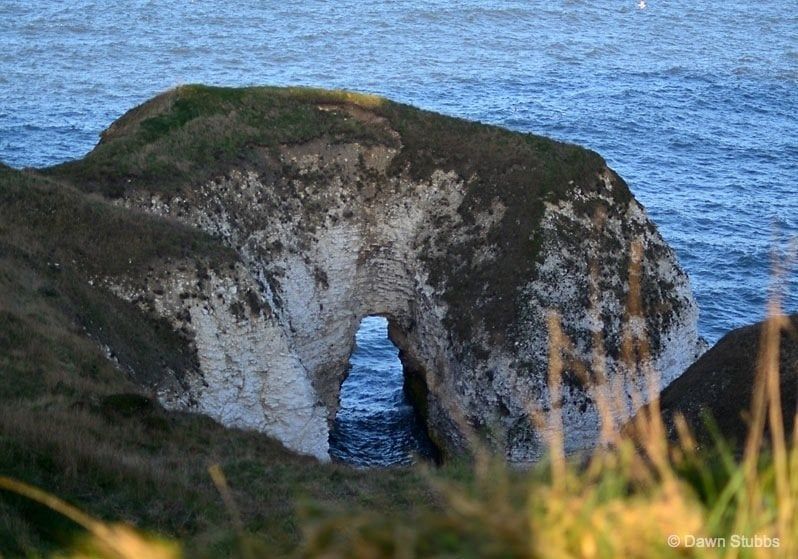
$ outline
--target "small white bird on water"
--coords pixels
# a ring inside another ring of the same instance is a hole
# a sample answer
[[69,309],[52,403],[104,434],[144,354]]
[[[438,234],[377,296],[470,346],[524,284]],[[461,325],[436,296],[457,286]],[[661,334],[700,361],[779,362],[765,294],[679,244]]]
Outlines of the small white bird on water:
[[642,10],[646,8],[647,6],[646,1],[644,0],[639,0],[639,1],[637,5],[638,9]]

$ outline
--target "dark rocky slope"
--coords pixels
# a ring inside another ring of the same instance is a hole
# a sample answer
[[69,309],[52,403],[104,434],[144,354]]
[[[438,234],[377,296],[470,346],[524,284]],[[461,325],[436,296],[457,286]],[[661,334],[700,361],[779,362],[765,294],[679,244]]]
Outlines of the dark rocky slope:
[[[675,414],[682,414],[701,443],[711,443],[713,438],[704,418],[708,415],[717,426],[718,430],[729,442],[738,444],[744,442],[747,431],[763,326],[763,322],[733,330],[727,334],[663,391],[661,398],[663,416],[671,436],[676,437],[674,422]],[[780,380],[781,402],[786,432],[791,434],[798,404],[798,315],[791,315],[790,320],[791,327],[782,330],[780,338]]]

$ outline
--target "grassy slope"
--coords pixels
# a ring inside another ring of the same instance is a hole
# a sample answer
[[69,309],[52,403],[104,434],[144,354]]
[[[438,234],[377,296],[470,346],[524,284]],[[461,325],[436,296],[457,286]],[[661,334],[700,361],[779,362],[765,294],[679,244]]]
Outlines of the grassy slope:
[[[756,324],[736,329],[728,333],[663,391],[661,398],[664,420],[673,429],[674,419],[677,414],[682,414],[690,425],[695,428],[697,438],[706,444],[711,438],[711,433],[702,425],[705,414],[713,418],[716,428],[728,439],[739,444],[745,440],[750,419],[739,411],[751,409],[752,392],[751,388],[755,383],[756,371],[763,323]],[[790,319],[792,326],[781,333],[779,362],[781,407],[784,411],[784,428],[790,438],[793,427],[793,420],[798,409],[798,315],[792,315]]]
[[151,265],[164,261],[176,261],[190,258],[200,266],[218,267],[232,261],[233,255],[207,236],[170,222],[132,213],[48,179],[11,170],[0,170],[0,256],[4,261],[2,281],[9,283],[0,293],[6,309],[12,309],[23,302],[23,293],[30,291],[28,300],[33,304],[58,310],[96,340],[114,348],[122,362],[146,378],[151,370],[164,366],[181,369],[192,357],[185,352],[182,341],[167,325],[144,318],[135,308],[102,290],[93,288],[88,282],[93,277],[123,275],[135,278]]
[[[103,518],[126,519],[148,529],[174,534],[199,543],[199,548],[230,545],[229,517],[205,470],[210,463],[220,462],[230,479],[247,525],[277,550],[295,545],[299,537],[294,499],[304,496],[318,503],[412,514],[412,502],[426,507],[430,497],[411,472],[401,471],[367,475],[341,467],[325,466],[291,454],[265,436],[226,429],[200,417],[167,413],[148,400],[134,395],[141,390],[113,366],[85,333],[114,347],[121,361],[140,371],[163,366],[179,367],[189,358],[178,335],[87,282],[92,274],[132,273],[162,259],[178,259],[188,256],[220,266],[231,257],[211,239],[168,222],[126,212],[60,183],[7,169],[0,169],[0,438],[0,472],[43,487]],[[0,553],[18,553],[26,547],[45,548],[71,534],[75,527],[40,508],[4,493],[0,499]]]

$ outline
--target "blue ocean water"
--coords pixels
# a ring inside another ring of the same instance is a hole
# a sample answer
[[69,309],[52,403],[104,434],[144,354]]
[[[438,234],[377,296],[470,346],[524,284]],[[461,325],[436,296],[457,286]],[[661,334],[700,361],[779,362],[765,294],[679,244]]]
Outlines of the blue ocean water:
[[[99,132],[128,109],[167,88],[184,83],[310,85],[374,92],[428,109],[575,142],[595,149],[622,175],[649,212],[691,276],[701,312],[700,330],[712,342],[730,329],[762,318],[771,274],[770,253],[776,244],[798,234],[798,5],[795,0],[699,2],[692,0],[523,1],[453,0],[374,2],[303,0],[216,2],[197,0],[42,1],[4,0],[0,2],[0,160],[15,166],[43,166],[82,156],[96,143]],[[798,279],[789,275],[786,310],[798,312]]]
[[399,351],[388,338],[387,321],[384,317],[373,316],[364,318],[356,335],[356,347],[350,359],[349,376],[343,384],[340,396],[340,409],[336,417],[330,436],[330,454],[335,459],[363,466],[376,466],[410,464],[416,456],[432,458],[434,452],[423,425],[404,393],[402,364],[399,359]]

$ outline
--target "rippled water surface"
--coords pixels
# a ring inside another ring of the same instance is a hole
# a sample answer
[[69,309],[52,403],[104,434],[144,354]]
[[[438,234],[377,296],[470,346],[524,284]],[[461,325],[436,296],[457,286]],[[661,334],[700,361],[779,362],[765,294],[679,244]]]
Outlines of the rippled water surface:
[[[697,2],[693,0],[649,1],[643,10],[636,0],[543,2],[444,1],[404,2],[239,1],[234,3],[201,1],[41,1],[1,0],[0,9],[0,159],[15,166],[39,166],[79,157],[93,147],[100,131],[128,109],[167,88],[189,81],[228,85],[259,84],[303,84],[374,92],[426,108],[586,145],[601,153],[626,180],[651,214],[689,272],[701,310],[701,332],[713,342],[730,328],[762,318],[769,273],[769,253],[776,231],[781,237],[798,234],[798,2],[792,0]],[[787,309],[798,312],[798,283],[793,275]]]
[[342,387],[340,398],[340,409],[336,417],[330,437],[330,451],[332,458],[364,466],[378,466],[411,463],[416,456],[431,458],[434,452],[422,425],[404,393],[402,366],[398,356],[398,350],[387,337],[387,319],[380,317],[367,317],[362,322],[356,337],[356,347],[350,359],[350,373]]

